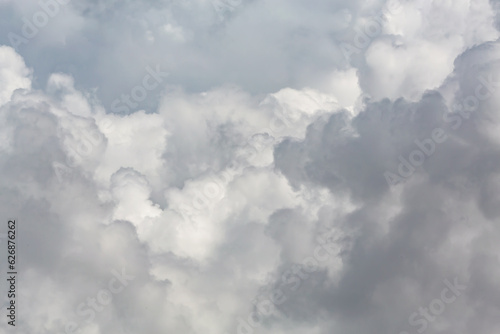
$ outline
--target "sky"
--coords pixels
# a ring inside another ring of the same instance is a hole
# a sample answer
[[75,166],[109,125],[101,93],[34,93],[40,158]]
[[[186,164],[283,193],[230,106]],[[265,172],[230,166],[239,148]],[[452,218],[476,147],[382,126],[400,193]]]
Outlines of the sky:
[[[1,311],[0,333],[35,334],[303,334],[459,334],[500,332],[500,99],[500,2],[493,0],[154,0],[146,1],[82,0],[0,0],[0,259],[0,299]],[[9,274],[9,239],[15,230],[15,275]]]

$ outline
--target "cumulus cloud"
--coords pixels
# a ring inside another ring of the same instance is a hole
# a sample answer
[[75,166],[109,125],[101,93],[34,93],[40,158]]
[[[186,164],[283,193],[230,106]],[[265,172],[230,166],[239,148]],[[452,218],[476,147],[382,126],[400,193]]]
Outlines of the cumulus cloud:
[[[5,223],[0,230],[1,248],[6,249],[7,220],[17,220],[16,332],[20,333],[352,333],[498,333],[499,232],[497,227],[500,174],[499,100],[500,81],[497,3],[484,0],[438,1],[296,1],[163,1],[143,2],[89,1],[0,2],[0,204]],[[7,314],[9,284],[0,284],[2,310]],[[7,333],[13,330],[4,314],[0,328]],[[4,276],[8,271],[6,250],[0,268]]]

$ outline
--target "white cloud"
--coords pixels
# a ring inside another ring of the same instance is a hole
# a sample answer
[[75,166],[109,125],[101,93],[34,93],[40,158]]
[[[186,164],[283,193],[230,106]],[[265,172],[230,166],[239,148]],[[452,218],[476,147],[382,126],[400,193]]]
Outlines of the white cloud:
[[11,97],[14,91],[18,89],[29,89],[31,86],[30,71],[26,66],[21,56],[16,53],[12,48],[5,46],[1,46],[0,55],[0,67],[2,70],[0,73],[0,105],[3,105],[11,100]]

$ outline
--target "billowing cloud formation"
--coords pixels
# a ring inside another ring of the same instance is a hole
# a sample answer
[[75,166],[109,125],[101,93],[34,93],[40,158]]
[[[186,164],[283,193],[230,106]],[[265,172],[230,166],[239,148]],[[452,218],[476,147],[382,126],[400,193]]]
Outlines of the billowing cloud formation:
[[[500,116],[500,45],[498,41],[498,5],[485,1],[313,1],[306,4],[296,1],[240,1],[122,2],[83,1],[79,2],[53,1],[1,1],[0,72],[0,205],[5,219],[16,219],[18,271],[16,328],[18,333],[268,333],[499,333],[499,254]],[[6,314],[8,288],[4,279],[0,303]],[[0,323],[3,332],[13,330],[5,320]],[[6,235],[0,234],[3,249]]]

